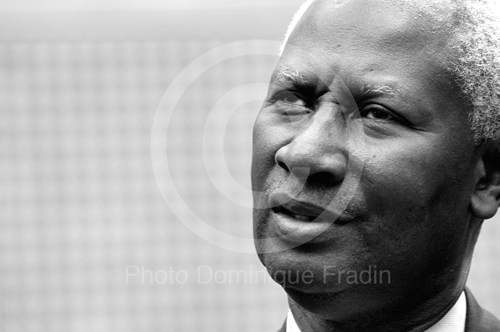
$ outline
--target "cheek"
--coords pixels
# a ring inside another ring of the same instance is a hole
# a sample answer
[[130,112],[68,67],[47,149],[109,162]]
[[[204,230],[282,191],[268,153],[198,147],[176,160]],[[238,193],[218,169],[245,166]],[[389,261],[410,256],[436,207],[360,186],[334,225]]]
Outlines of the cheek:
[[286,126],[282,126],[279,121],[276,120],[268,109],[262,109],[260,112],[254,124],[253,131],[253,146],[254,154],[257,152],[267,152],[278,149],[278,148],[287,137]]
[[276,166],[275,161],[275,155],[279,148],[284,145],[284,135],[267,121],[266,121],[265,116],[259,115],[254,125],[253,132],[252,172],[251,170],[252,180],[252,185],[254,190],[261,190],[264,185],[265,181],[272,169]]
[[471,156],[457,153],[457,148],[448,146],[427,140],[421,142],[414,140],[412,144],[388,145],[382,149],[373,147],[369,154],[365,155],[364,173],[366,189],[373,192],[373,196],[384,196],[387,203],[397,202],[406,205],[417,205],[430,206],[441,201],[446,197],[463,198],[470,189],[469,179],[472,167]]
[[[463,237],[467,231],[469,184],[466,174],[468,165],[463,156],[455,159],[449,154],[443,154],[441,149],[418,149],[418,145],[413,145],[412,149],[401,149],[390,151],[380,151],[366,162],[361,189],[366,200],[371,219],[376,221],[377,229],[367,229],[365,234],[369,242],[385,241],[387,246],[394,246],[394,250],[404,251],[408,250],[418,252],[423,256],[426,252],[431,255],[436,255],[431,251],[450,246],[456,240]],[[376,234],[383,234],[380,238]]]

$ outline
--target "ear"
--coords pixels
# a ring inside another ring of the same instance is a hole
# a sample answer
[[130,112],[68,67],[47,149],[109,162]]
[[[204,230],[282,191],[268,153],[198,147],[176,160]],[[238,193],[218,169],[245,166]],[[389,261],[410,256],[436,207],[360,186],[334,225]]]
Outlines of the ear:
[[477,218],[482,220],[491,218],[495,215],[500,204],[500,146],[496,140],[493,147],[485,150],[482,157],[478,162],[476,169],[476,186],[471,198],[471,210],[473,215]]

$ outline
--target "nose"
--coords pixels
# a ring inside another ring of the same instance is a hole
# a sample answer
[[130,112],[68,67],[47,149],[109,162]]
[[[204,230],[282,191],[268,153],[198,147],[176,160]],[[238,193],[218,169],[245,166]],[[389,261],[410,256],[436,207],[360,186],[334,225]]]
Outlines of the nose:
[[285,145],[278,149],[275,156],[275,163],[285,170],[291,173],[302,181],[321,183],[323,185],[330,185],[342,182],[346,173],[348,156],[346,146],[345,122],[341,114],[333,114],[331,110],[324,112],[318,112],[313,115],[308,123],[299,129],[297,129]]

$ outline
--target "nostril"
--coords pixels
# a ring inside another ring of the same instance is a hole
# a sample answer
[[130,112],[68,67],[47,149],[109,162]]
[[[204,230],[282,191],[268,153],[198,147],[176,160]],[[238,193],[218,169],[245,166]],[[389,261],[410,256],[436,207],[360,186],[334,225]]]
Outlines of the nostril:
[[319,185],[321,184],[329,186],[334,185],[342,181],[345,175],[347,163],[347,159],[342,151],[339,147],[339,151],[332,151],[335,147],[318,145],[318,144],[299,142],[296,138],[293,142],[278,149],[274,157],[275,164],[288,173],[296,178],[315,183]]
[[284,162],[283,162],[279,160],[277,160],[277,162],[278,166],[279,166],[284,169],[284,170],[289,171],[289,169]]
[[308,177],[308,182],[312,184],[319,185],[325,185],[327,185],[325,186],[337,184],[336,183],[340,181],[334,173],[326,172],[320,172],[312,174]]

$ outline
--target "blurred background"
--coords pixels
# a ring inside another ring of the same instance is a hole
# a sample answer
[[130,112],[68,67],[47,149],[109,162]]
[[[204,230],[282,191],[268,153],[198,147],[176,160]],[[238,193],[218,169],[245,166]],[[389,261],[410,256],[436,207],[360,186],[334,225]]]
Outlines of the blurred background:
[[[279,43],[292,16],[302,1],[292,0],[135,0],[121,1],[43,0],[0,0],[0,184],[0,331],[275,331],[281,326],[287,310],[284,292],[268,279],[255,254],[247,250],[252,238],[250,178],[251,129],[277,56]],[[500,317],[500,291],[494,284],[500,277],[500,268],[495,261],[500,253],[500,217],[486,222],[478,244],[469,283],[480,303]],[[231,237],[228,241],[211,235],[216,230]],[[161,174],[161,161],[168,171]]]

